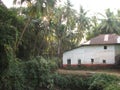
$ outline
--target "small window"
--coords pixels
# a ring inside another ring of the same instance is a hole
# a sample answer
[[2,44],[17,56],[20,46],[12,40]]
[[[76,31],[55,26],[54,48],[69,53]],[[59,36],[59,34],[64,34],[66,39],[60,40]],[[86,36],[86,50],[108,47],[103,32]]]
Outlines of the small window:
[[71,59],[67,59],[67,64],[70,65],[71,65]]
[[106,60],[103,60],[104,65],[106,62]]
[[81,59],[78,59],[78,65],[82,64],[81,63]]
[[107,49],[107,46],[104,46],[104,49]]
[[91,63],[93,64],[94,60],[95,59],[91,59]]

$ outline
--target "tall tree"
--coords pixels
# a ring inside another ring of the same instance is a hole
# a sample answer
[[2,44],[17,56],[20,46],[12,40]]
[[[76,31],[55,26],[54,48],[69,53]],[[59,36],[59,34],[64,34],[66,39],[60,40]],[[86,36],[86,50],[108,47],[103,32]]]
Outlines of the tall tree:
[[20,25],[22,28],[22,24],[23,24],[20,19],[22,17],[17,17],[17,14],[13,11],[11,9],[7,9],[4,5],[0,4],[0,75],[2,71],[2,74],[4,70],[10,66],[8,65],[9,61],[10,57],[9,59],[9,53],[11,53],[11,51],[14,51],[15,43],[18,37],[20,27],[19,27]]
[[[35,0],[33,3],[32,0],[21,0],[21,4],[26,1],[27,3],[28,1],[28,9],[29,7],[28,16],[27,15],[28,19],[25,25],[25,27],[24,27],[19,39],[18,40],[16,44],[16,49],[19,45],[19,43],[20,43],[23,36],[25,32],[33,17],[42,17],[46,16],[46,15],[52,7],[53,9],[56,1],[57,0]],[[18,0],[14,0],[14,3],[18,2],[16,1]]]
[[89,31],[90,26],[90,20],[87,16],[88,11],[85,11],[81,5],[80,7],[80,11],[78,15],[77,24],[77,38],[78,38],[77,42],[80,43],[80,42],[84,36],[84,32],[85,34],[88,29]]
[[[76,13],[74,9],[72,9],[72,6],[70,2],[68,1],[70,0],[67,0],[67,2],[64,7],[62,7],[56,8],[54,12],[55,12],[52,20],[53,20],[55,32],[56,38],[58,43],[57,44],[57,53],[59,57],[61,56],[62,52],[64,52],[63,48],[65,49],[64,47],[66,46],[66,50],[67,48],[68,50],[67,46],[68,48],[68,45],[66,45],[65,44],[66,41],[64,40],[66,40],[72,43],[71,41],[73,40],[69,40],[73,37],[69,38],[67,37],[70,36],[71,32],[72,34],[74,29],[75,29],[76,23],[76,17],[75,13]],[[72,45],[73,44],[69,44],[69,46],[70,48]]]
[[119,24],[117,23],[119,23],[117,19],[116,18],[116,17],[113,12],[110,11],[110,9],[107,9],[105,13],[105,17],[103,14],[104,18],[105,19],[102,19],[100,24],[99,25],[98,29],[99,29],[101,33],[106,33],[104,34],[109,33],[115,33],[119,34],[120,32]]
[[90,29],[86,34],[87,37],[86,38],[88,41],[91,37],[92,38],[100,34],[100,30],[98,30],[99,22],[98,18],[96,17],[98,16],[93,16],[92,18],[91,16],[90,23],[90,28],[88,29]]

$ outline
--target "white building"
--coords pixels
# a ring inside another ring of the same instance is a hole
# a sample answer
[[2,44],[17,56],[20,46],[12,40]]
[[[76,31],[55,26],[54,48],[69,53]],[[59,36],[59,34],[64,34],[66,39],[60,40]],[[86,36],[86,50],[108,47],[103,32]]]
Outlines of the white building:
[[63,54],[63,66],[71,65],[75,66],[78,65],[93,66],[99,65],[102,66],[109,66],[117,64],[120,64],[120,36],[119,36],[115,34],[103,34],[98,36],[94,38],[93,38],[87,42],[82,44],[80,47],[67,51]]

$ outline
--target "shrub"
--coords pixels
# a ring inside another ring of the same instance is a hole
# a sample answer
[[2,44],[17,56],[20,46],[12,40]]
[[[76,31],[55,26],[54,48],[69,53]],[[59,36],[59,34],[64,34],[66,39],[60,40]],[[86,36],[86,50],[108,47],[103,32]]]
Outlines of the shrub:
[[107,85],[112,83],[114,81],[119,81],[120,79],[116,77],[111,75],[101,74],[97,74],[92,77],[91,78],[89,81],[89,90],[103,90]]
[[12,66],[8,68],[10,69],[5,73],[4,74],[4,75],[0,77],[1,78],[0,85],[0,90],[14,90],[12,89],[17,90],[24,90],[25,84],[24,86],[25,79],[23,75],[23,72],[21,68],[19,67],[21,66],[18,62],[14,61],[16,62],[10,62],[14,64],[9,66]]
[[55,86],[56,86],[62,89],[62,90],[65,89],[69,89],[72,90],[70,89],[81,90],[79,89],[83,90],[86,90],[88,88],[87,79],[88,78],[82,78],[81,76],[77,75],[67,75],[55,74],[54,76],[53,74],[54,82]]
[[53,80],[52,76],[53,72],[51,74],[51,70],[55,69],[55,63],[53,64],[49,62],[47,62],[49,61],[43,58],[44,57],[40,57],[32,58],[31,60],[24,62],[17,59],[11,56],[9,59],[10,60],[9,63],[9,69],[1,76],[0,77],[1,81],[0,79],[0,90],[38,90],[36,89],[41,88],[52,89],[54,84],[53,81]]
[[112,82],[114,83],[110,84],[105,88],[103,89],[106,90],[120,90],[120,86],[119,82]]
[[[36,57],[38,58],[34,58],[34,59],[27,62],[26,62],[24,66],[25,66],[24,71],[24,75],[26,79],[26,83],[28,87],[33,85],[33,87],[39,87],[52,88],[53,81],[51,77],[51,73],[49,72],[51,72],[50,63],[42,57]],[[31,82],[32,80],[32,84]]]
[[51,58],[47,58],[47,61],[49,65],[50,70],[53,72],[57,70],[58,68],[59,63],[59,59],[55,57]]

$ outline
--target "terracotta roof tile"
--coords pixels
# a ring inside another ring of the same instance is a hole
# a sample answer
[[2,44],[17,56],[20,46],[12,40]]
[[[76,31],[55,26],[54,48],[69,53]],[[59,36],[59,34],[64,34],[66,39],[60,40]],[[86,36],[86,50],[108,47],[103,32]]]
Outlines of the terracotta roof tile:
[[[96,44],[94,45],[99,44],[97,45],[102,44],[120,44],[120,43],[118,43],[117,39],[118,41],[118,37],[120,37],[119,35],[113,34],[102,34],[96,37],[91,39],[89,44],[86,45],[92,45]],[[86,43],[82,44],[85,45],[85,44]]]

